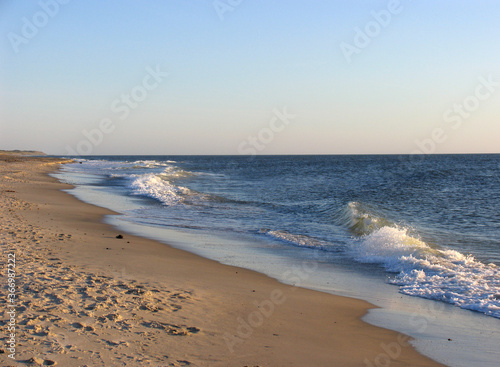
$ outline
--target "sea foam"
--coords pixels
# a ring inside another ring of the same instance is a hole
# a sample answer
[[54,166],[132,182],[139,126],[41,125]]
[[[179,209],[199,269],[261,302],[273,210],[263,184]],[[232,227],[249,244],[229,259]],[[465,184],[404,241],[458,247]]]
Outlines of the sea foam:
[[400,287],[400,292],[409,295],[447,302],[463,308],[473,310],[495,317],[500,318],[500,270],[493,264],[485,264],[476,260],[472,255],[465,255],[457,251],[444,248],[435,248],[410,233],[410,229],[393,224],[379,226],[372,223],[391,223],[385,219],[370,216],[374,214],[363,213],[359,212],[360,204],[350,203],[352,214],[353,222],[358,223],[354,228],[355,233],[360,227],[359,223],[367,222],[370,229],[363,228],[363,234],[355,237],[351,246],[348,250],[349,255],[358,262],[380,264],[389,272],[397,274],[388,281]]
[[180,203],[184,200],[186,196],[190,194],[190,190],[181,186],[177,186],[162,178],[161,175],[153,174],[146,174],[134,176],[130,186],[133,190],[133,195],[144,195],[158,200],[166,205],[175,205]]

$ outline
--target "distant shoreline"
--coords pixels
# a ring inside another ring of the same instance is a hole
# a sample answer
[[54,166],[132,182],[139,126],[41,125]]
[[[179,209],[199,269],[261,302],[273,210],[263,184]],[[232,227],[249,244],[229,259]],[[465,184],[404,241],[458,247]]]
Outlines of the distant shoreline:
[[39,151],[27,150],[0,150],[0,155],[25,155],[34,156],[32,155],[41,156],[47,156],[47,154],[43,152]]

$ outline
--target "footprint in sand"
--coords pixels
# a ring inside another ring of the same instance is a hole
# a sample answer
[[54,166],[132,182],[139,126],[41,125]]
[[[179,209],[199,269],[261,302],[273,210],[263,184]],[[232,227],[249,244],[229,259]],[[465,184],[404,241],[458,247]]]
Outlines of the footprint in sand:
[[164,330],[167,334],[171,335],[182,336],[186,336],[192,334],[198,333],[201,329],[194,327],[190,327],[182,326],[154,321],[149,322],[142,322],[142,325],[149,328]]

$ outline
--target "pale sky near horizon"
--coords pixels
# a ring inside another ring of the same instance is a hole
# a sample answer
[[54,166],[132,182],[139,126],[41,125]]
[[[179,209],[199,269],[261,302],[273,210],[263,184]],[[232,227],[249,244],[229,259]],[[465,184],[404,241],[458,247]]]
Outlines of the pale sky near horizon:
[[[58,0],[25,1],[5,0],[0,3],[0,149],[41,150],[49,154],[66,155],[72,151],[82,154],[269,154],[500,153],[500,21],[500,1],[431,1],[328,1],[210,0],[206,1]],[[283,119],[283,112],[294,116]]]

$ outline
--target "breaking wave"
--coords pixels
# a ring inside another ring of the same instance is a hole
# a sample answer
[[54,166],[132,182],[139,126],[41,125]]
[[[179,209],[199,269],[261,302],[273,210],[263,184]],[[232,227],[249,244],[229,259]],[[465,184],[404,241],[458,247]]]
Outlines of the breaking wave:
[[476,260],[472,255],[466,255],[454,250],[433,247],[419,238],[408,228],[400,226],[369,211],[365,211],[360,203],[350,202],[345,212],[350,219],[348,227],[355,236],[353,243],[347,253],[355,260],[362,263],[371,263],[380,264],[389,272],[397,274],[388,282],[400,286],[400,292],[409,295],[447,302],[465,309],[474,310],[500,319],[500,272],[497,266],[493,264],[485,264]]

